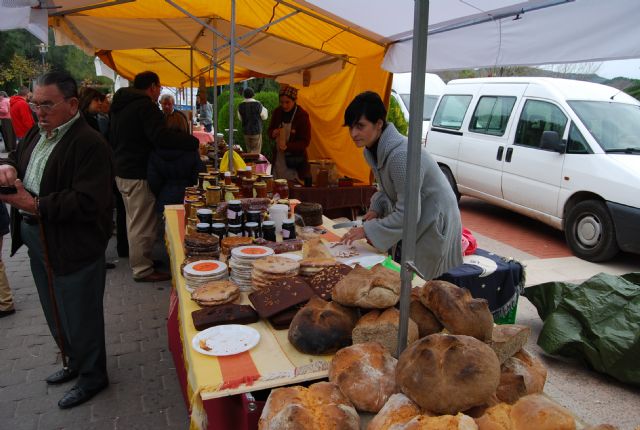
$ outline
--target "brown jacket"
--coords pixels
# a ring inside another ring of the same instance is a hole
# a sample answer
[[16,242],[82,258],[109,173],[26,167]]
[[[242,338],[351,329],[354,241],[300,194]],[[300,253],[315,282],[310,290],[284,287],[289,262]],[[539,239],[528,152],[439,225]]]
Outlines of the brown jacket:
[[[311,126],[308,113],[301,107],[297,104],[297,111],[294,116],[291,126],[291,132],[289,140],[287,144],[287,151],[303,155],[305,160],[304,165],[298,169],[298,176],[301,178],[310,177],[310,170],[306,148],[309,146],[311,137]],[[273,111],[271,121],[268,130],[268,135],[271,136],[273,131],[281,126],[282,122],[282,117],[283,111],[280,106]],[[273,164],[276,159],[277,145],[274,146],[271,163]]]

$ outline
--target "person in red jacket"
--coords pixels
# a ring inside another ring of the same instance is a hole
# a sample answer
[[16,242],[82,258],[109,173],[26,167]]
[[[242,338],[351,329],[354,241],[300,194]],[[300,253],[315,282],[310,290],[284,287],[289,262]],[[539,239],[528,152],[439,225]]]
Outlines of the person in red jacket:
[[18,142],[24,137],[28,130],[32,128],[35,123],[33,117],[32,111],[27,102],[27,96],[29,92],[28,88],[23,87],[19,90],[18,94],[10,98],[10,115],[14,132]]

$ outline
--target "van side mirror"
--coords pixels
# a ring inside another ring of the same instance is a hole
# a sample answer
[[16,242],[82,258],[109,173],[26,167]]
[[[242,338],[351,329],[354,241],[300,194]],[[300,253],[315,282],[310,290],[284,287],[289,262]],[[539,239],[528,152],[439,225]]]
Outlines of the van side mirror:
[[566,148],[566,144],[560,137],[558,131],[543,131],[541,138],[541,149],[551,150],[562,154],[565,153]]

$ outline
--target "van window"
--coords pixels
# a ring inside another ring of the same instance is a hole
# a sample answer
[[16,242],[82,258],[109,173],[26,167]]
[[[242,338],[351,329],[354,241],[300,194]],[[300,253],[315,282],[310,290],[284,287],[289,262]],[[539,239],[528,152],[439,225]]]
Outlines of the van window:
[[567,146],[567,153],[574,154],[588,154],[592,153],[592,151],[581,132],[578,129],[574,123],[572,122],[570,126],[568,137]]
[[432,124],[433,126],[459,130],[461,127],[463,120],[472,98],[472,95],[444,95],[435,114]]
[[562,137],[568,120],[566,116],[558,107],[551,103],[537,100],[527,100],[522,111],[518,124],[514,144],[538,148],[540,145],[543,131],[555,131]]
[[569,104],[576,113],[582,122],[601,147],[603,150],[616,152],[622,149],[633,147],[638,147],[638,136],[640,136],[640,107],[637,105],[622,103],[598,101],[568,101]]
[[[430,121],[432,115],[437,103],[439,96],[426,94],[424,95],[423,112],[423,121]],[[399,94],[404,103],[408,110],[410,104],[410,94]]]
[[499,136],[504,135],[510,115],[517,97],[491,96],[482,96],[479,100],[469,126],[469,131]]

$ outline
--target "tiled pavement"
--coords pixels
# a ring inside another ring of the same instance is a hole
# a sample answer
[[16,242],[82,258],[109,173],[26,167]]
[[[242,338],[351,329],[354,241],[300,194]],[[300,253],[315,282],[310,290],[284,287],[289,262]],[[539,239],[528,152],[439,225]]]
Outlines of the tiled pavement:
[[[43,379],[61,367],[60,357],[47,327],[29,269],[28,257],[24,248],[13,258],[9,258],[9,239],[6,235],[2,253],[17,309],[16,314],[0,319],[0,430],[105,429],[188,429],[188,418],[170,353],[167,348],[166,319],[169,298],[170,282],[148,284],[133,282],[126,258],[116,262],[117,268],[108,271],[105,295],[105,315],[108,370],[111,384],[107,389],[85,404],[69,410],[59,410],[56,402],[74,383],[69,382],[60,386],[48,386]],[[106,254],[108,260],[114,260],[116,256],[113,239]],[[163,249],[159,245],[156,250],[157,258],[162,258]]]

